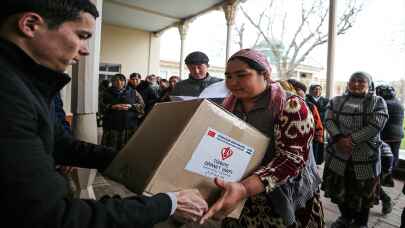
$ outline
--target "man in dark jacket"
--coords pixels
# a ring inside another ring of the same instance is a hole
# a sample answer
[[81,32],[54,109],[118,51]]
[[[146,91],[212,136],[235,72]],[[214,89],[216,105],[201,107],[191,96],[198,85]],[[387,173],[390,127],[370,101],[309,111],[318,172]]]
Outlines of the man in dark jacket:
[[222,79],[210,76],[208,72],[209,63],[208,65],[209,60],[208,56],[204,53],[199,51],[191,52],[186,58],[185,63],[190,72],[188,79],[178,82],[173,90],[169,96],[189,96],[198,97],[203,90],[210,85],[217,82],[222,81]]
[[321,95],[322,91],[322,89],[321,85],[317,84],[312,84],[309,89],[309,93],[306,97],[306,101],[310,102],[316,105],[323,123],[325,122],[325,114],[327,109],[327,105],[329,101],[329,99]]
[[[305,101],[315,105],[319,113],[323,125],[325,126],[325,116],[329,99],[322,96],[321,95],[322,89],[321,85],[317,84],[312,84],[309,89],[309,93],[306,97]],[[322,164],[324,160],[324,147],[325,149],[324,143],[325,139],[322,139],[322,140],[315,143],[313,149],[316,161],[318,165]],[[325,134],[322,134],[323,138]]]
[[53,96],[70,80],[69,76],[63,73],[69,65],[77,62],[81,56],[88,55],[87,40],[91,37],[98,13],[96,7],[88,0],[3,0],[0,13],[0,102],[3,106],[0,110],[0,181],[1,185],[0,196],[2,210],[1,217],[3,223],[13,227],[95,227],[99,228],[116,227],[150,227],[154,224],[166,219],[175,212],[187,219],[198,220],[208,206],[196,190],[184,190],[173,193],[163,193],[150,197],[136,197],[121,199],[106,197],[99,201],[93,200],[72,199],[68,197],[68,183],[55,169],[55,165],[65,165],[104,170],[115,156],[116,152],[109,148],[79,141],[74,139],[64,131],[51,112]]
[[397,165],[399,156],[399,152],[401,141],[404,136],[403,126],[404,114],[404,108],[401,103],[396,97],[395,91],[394,87],[387,85],[381,85],[376,87],[376,94],[381,97],[386,101],[388,110],[389,117],[387,122],[381,134],[381,139],[389,145],[393,154],[394,158],[393,167],[395,168]]

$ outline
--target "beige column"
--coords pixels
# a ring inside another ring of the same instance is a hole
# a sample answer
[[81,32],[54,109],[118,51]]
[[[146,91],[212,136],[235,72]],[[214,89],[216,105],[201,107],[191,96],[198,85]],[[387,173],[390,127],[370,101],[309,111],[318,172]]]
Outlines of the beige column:
[[[100,16],[96,21],[96,25],[94,33],[88,44],[89,45],[90,55],[86,57],[82,57],[79,64],[75,65],[72,70],[72,111],[74,115],[73,124],[73,133],[75,138],[92,143],[97,143],[97,133],[96,114],[98,107],[98,90],[99,68],[100,49],[101,27],[101,18],[102,0],[93,0],[99,10]],[[95,199],[95,195],[92,187],[96,174],[96,170],[84,169],[79,169],[75,175],[78,187],[77,197],[84,198]]]
[[187,21],[183,21],[178,24],[178,29],[180,37],[181,42],[179,66],[179,75],[181,79],[185,79],[184,72],[185,67],[184,58],[185,44],[187,33],[189,26],[189,22]]
[[327,67],[327,73],[326,84],[327,82],[326,91],[326,96],[330,98],[334,96],[334,90],[333,85],[334,85],[335,63],[335,50],[337,33],[336,24],[336,0],[330,0],[329,13],[328,46]]
[[239,2],[240,1],[234,0],[229,0],[223,5],[223,9],[227,25],[227,31],[226,50],[226,59],[225,64],[230,56],[230,49],[232,38],[232,32],[233,26],[235,23],[235,19],[237,6]]

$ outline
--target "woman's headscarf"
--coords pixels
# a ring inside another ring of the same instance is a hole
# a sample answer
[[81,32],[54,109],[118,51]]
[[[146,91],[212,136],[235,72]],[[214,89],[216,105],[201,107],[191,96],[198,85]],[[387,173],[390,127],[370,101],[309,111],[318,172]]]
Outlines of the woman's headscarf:
[[[276,116],[280,113],[282,108],[285,101],[286,95],[285,91],[281,88],[280,84],[270,80],[269,78],[268,82],[269,84],[268,88],[271,92],[269,93],[271,102],[269,102],[269,109],[272,109],[273,115]],[[256,50],[250,49],[242,49],[237,52],[231,56],[228,62],[234,58],[240,57],[248,59],[258,64],[268,72],[268,78],[271,74],[272,69],[270,64],[268,61],[266,56],[262,53]],[[232,112],[235,107],[237,99],[232,93],[230,96],[226,97],[223,102],[223,106],[228,110]]]
[[374,92],[374,85],[371,75],[366,72],[360,71],[353,73],[350,77],[349,81],[356,77],[359,78],[365,79],[368,83],[368,87],[369,93],[372,92],[370,93]]
[[269,76],[271,75],[272,69],[270,64],[268,61],[266,56],[262,53],[256,50],[252,49],[241,49],[230,57],[230,60],[238,57],[246,58],[253,61],[258,64],[265,69]]

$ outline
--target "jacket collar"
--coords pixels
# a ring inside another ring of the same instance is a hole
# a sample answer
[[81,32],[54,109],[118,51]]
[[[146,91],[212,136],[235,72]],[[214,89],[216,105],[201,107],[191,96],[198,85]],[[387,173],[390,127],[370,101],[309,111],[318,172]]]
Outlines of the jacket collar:
[[211,79],[211,75],[210,77],[209,73],[207,73],[205,78],[201,79],[197,79],[193,78],[189,73],[189,80],[196,82],[209,81]]
[[4,61],[7,61],[15,71],[20,73],[24,80],[27,80],[40,90],[41,93],[49,97],[53,96],[65,86],[71,79],[67,74],[60,72],[55,71],[51,69],[41,65],[37,63],[20,48],[18,46],[11,42],[0,38],[0,57],[4,58]]

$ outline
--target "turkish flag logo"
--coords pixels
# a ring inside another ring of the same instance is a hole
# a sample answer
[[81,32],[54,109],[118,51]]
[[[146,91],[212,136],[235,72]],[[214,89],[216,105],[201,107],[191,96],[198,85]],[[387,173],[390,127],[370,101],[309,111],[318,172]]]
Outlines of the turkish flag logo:
[[208,136],[213,137],[215,137],[216,133],[215,131],[209,130],[208,132]]
[[226,147],[221,150],[221,154],[222,160],[226,160],[227,159],[233,155],[233,151],[229,148],[231,147]]

